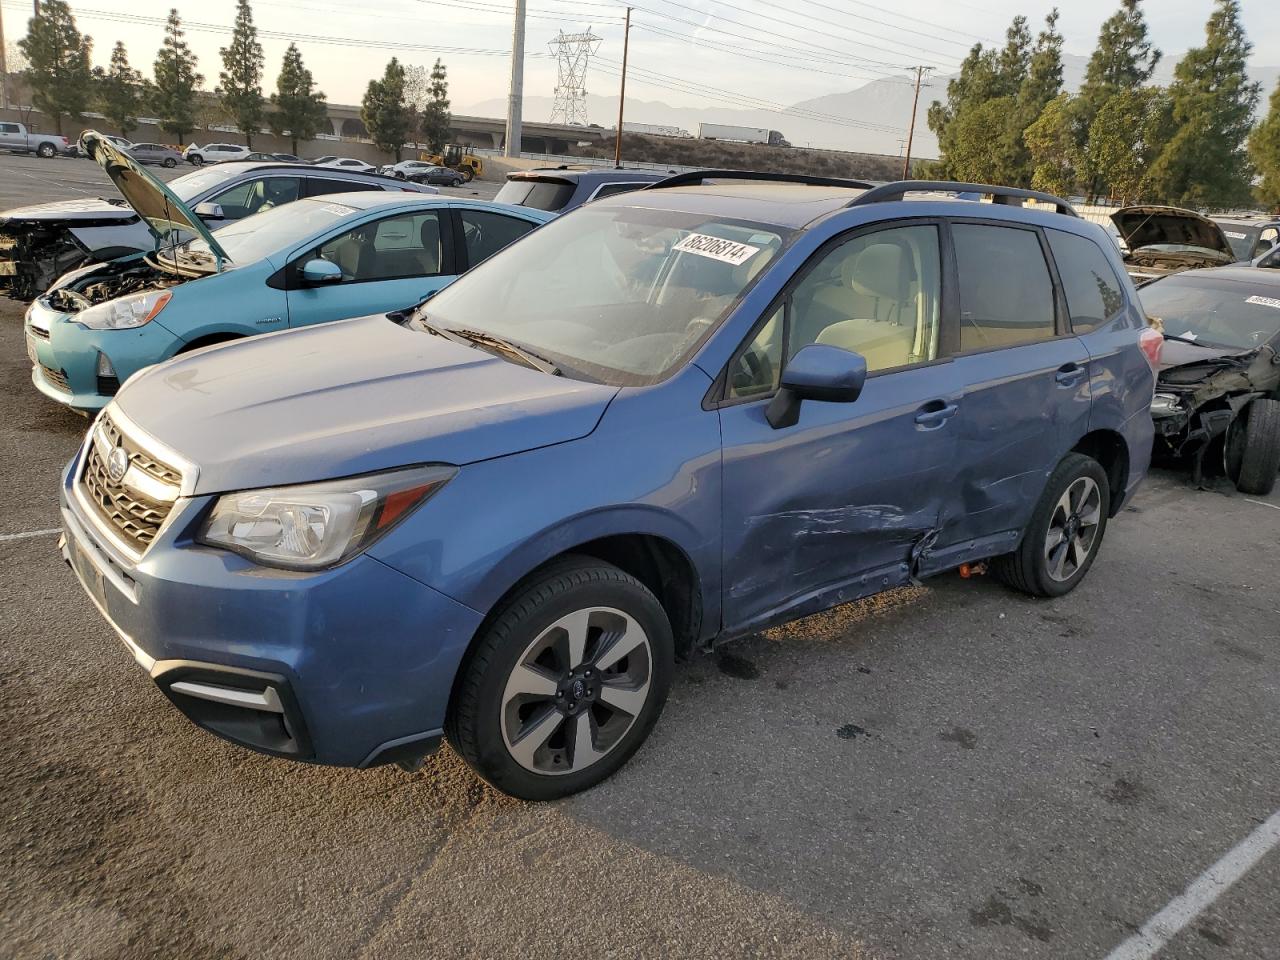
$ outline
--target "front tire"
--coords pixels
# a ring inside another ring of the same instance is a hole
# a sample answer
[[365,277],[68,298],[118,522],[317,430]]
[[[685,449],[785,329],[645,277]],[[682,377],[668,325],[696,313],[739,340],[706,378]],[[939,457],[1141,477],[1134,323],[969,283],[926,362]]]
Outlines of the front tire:
[[1225,451],[1227,472],[1237,489],[1244,494],[1263,496],[1270,494],[1275,486],[1280,465],[1280,401],[1258,398],[1249,403],[1233,423],[1227,435]]
[[464,182],[471,182],[474,178],[475,175],[473,170],[470,168],[466,168],[462,171],[463,175]]
[[204,158],[199,154],[193,154],[189,159],[192,164],[198,167],[204,165]]
[[1082,581],[1095,560],[1104,536],[1110,509],[1110,492],[1107,474],[1096,460],[1079,453],[1071,453],[1065,457],[1051,475],[1016,550],[993,560],[991,570],[998,579],[1019,591],[1041,597],[1056,597],[1068,593]]
[[526,800],[550,800],[573,794],[602,782],[622,766],[647,738],[665,703],[674,667],[674,647],[670,625],[661,604],[643,584],[618,568],[589,557],[577,557],[554,565],[533,577],[500,606],[463,662],[446,722],[446,734],[451,744],[480,776],[501,791]]

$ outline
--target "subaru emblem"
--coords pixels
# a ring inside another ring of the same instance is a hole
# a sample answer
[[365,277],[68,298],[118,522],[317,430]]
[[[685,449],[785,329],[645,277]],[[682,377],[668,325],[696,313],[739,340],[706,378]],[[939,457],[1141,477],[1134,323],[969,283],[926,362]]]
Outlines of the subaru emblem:
[[112,482],[119,483],[125,477],[129,464],[129,457],[122,447],[118,446],[112,450],[107,459],[107,470],[108,476]]

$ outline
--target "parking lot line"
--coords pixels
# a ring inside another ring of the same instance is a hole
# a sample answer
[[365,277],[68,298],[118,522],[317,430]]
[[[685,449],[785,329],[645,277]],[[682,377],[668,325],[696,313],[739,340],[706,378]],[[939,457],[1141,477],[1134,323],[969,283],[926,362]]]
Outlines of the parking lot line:
[[1280,505],[1270,503],[1249,498],[1245,498],[1247,502],[1248,502],[1274,509],[1280,510]]
[[61,528],[50,528],[48,529],[36,530],[10,534],[0,534],[0,541],[11,541],[51,535],[61,532]]
[[1192,882],[1185,891],[1154,916],[1136,933],[1113,950],[1104,960],[1148,960],[1158,952],[1184,927],[1211,905],[1280,842],[1280,811],[1276,811],[1247,837]]

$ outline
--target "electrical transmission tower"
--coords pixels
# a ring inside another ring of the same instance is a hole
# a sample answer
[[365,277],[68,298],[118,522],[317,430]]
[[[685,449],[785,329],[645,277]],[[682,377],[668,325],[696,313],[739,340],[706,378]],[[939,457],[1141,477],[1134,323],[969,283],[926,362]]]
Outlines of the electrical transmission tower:
[[590,59],[598,50],[602,37],[595,36],[589,27],[585,33],[567,34],[561,31],[557,37],[549,43],[549,49],[558,60],[558,74],[550,122],[585,126],[588,122],[586,103],[586,76]]

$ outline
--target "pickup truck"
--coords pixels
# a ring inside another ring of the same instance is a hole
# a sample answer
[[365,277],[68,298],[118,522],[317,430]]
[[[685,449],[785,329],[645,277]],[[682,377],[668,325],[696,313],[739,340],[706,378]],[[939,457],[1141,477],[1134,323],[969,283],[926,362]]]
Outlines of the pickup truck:
[[29,132],[24,124],[7,121],[0,121],[0,150],[21,153],[34,153],[43,158],[51,158],[59,154],[75,156],[75,145],[64,136]]

